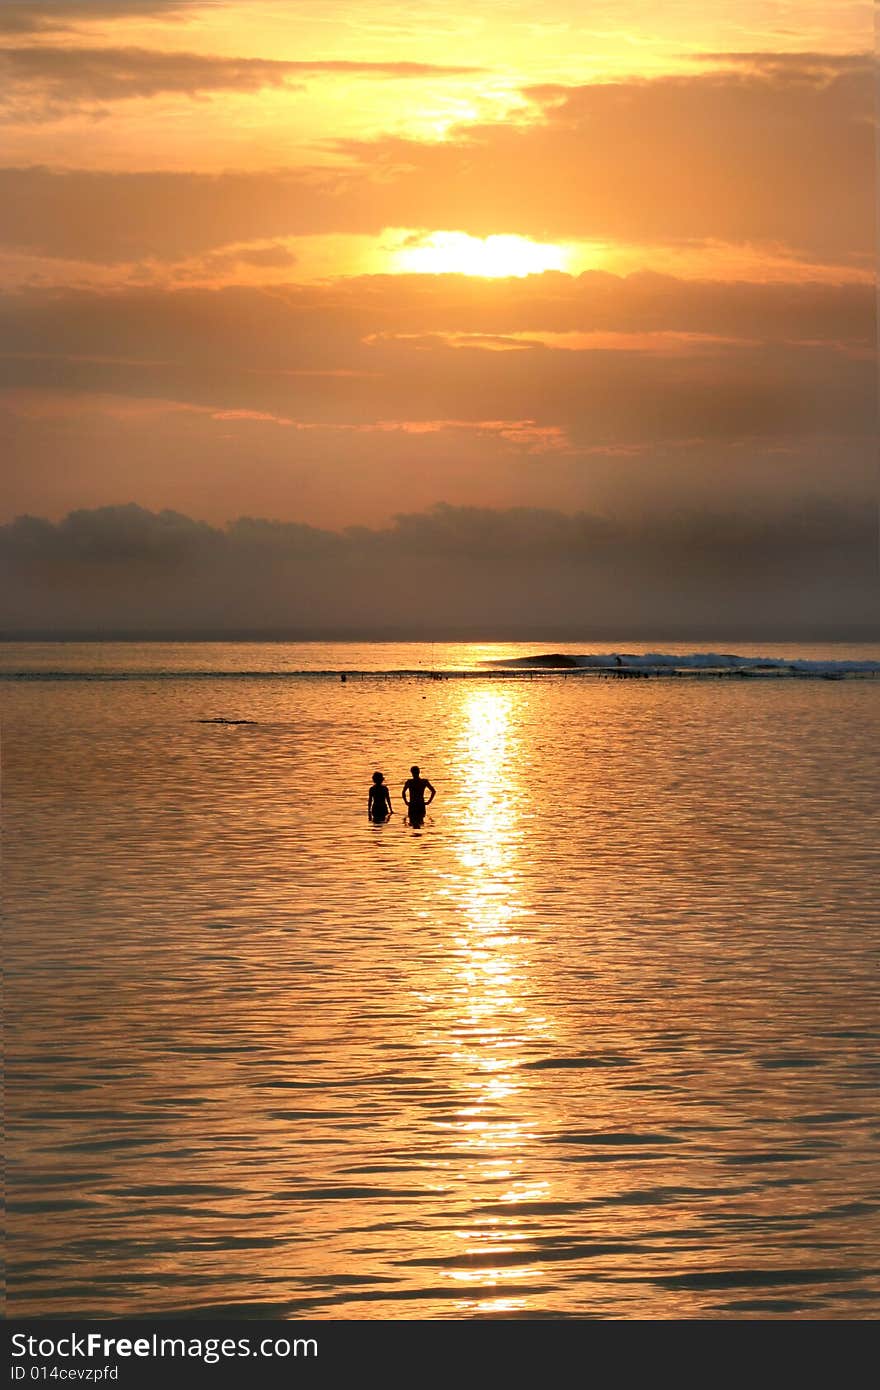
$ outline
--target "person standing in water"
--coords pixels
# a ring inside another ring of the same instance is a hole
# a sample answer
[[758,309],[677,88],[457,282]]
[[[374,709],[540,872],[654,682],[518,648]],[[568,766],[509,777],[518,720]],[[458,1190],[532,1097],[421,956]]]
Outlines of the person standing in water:
[[372,784],[369,789],[368,798],[368,816],[371,821],[377,823],[383,823],[389,819],[393,812],[389,790],[384,783],[384,775],[379,771],[375,771],[372,777]]
[[[408,809],[408,818],[411,825],[421,825],[424,820],[427,808],[431,803],[436,795],[436,791],[428,779],[421,777],[419,767],[414,765],[411,769],[411,778],[406,781],[402,789],[402,798]],[[426,801],[425,795],[426,789],[430,794]]]

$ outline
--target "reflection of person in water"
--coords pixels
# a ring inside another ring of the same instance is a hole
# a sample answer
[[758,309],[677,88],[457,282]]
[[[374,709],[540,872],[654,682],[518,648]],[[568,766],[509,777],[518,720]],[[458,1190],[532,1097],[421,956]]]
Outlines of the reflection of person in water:
[[377,770],[372,777],[372,784],[369,789],[368,800],[368,815],[371,821],[378,823],[384,823],[393,813],[389,791],[384,782],[384,775]]
[[[408,818],[411,825],[421,825],[424,820],[427,808],[434,799],[436,792],[429,780],[421,777],[419,767],[414,765],[411,769],[411,778],[406,781],[402,789],[402,797],[408,809]],[[426,802],[425,795],[426,790],[431,793]]]

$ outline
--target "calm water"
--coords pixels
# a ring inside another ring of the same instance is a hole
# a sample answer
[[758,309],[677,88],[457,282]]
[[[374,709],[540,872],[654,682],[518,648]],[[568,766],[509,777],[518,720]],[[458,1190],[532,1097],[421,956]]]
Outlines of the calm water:
[[[880,1223],[877,1211],[878,681],[614,681],[546,676],[535,680],[237,679],[0,681],[9,979],[7,1102],[11,1180],[9,1312],[16,1315],[222,1314],[359,1318],[584,1317],[639,1318],[876,1318],[880,1312]],[[12,670],[443,669],[515,650],[513,648],[2,647],[0,666]],[[439,792],[422,830],[404,824],[398,789],[416,759]],[[386,772],[398,812],[384,827],[366,821],[366,792],[374,766]]]

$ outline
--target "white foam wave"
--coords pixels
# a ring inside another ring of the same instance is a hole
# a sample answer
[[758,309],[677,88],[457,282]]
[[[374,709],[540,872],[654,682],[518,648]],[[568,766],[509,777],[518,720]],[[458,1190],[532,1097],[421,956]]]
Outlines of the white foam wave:
[[788,659],[757,654],[748,656],[705,652],[682,654],[653,652],[639,654],[611,652],[575,655],[555,653],[492,661],[485,664],[496,668],[567,669],[590,669],[611,672],[639,672],[660,674],[677,671],[736,672],[747,674],[789,674],[822,676],[869,675],[880,674],[880,661],[866,660]]

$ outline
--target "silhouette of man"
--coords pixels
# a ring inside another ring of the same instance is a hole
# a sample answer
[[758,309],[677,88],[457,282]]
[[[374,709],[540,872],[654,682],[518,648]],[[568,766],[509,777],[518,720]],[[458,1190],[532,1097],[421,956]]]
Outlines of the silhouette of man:
[[[411,769],[411,778],[406,781],[402,789],[402,798],[407,807],[410,825],[421,825],[424,820],[427,807],[431,804],[437,792],[428,779],[421,777],[419,767],[415,764]],[[426,789],[430,794],[426,801],[425,795]]]

